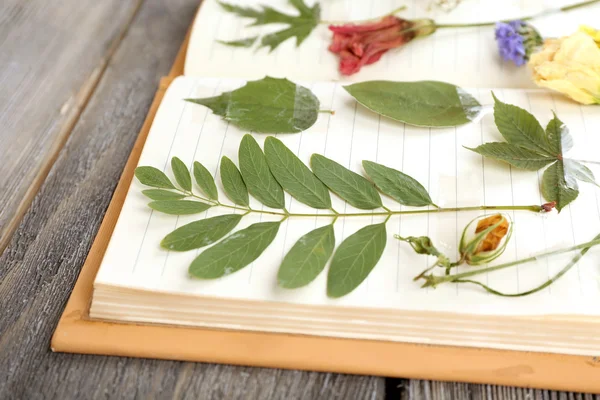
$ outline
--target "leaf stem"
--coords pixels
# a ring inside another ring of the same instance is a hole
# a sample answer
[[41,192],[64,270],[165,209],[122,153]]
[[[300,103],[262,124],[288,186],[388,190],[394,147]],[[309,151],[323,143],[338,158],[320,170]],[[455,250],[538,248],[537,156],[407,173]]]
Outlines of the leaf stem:
[[[434,287],[442,283],[466,281],[465,278],[468,278],[485,273],[491,272],[504,269],[518,265],[538,260],[538,259],[582,249],[587,249],[600,244],[600,239],[598,236],[593,240],[585,243],[544,253],[534,256],[490,267],[478,269],[458,274],[441,276],[430,275],[422,277],[427,281],[422,287]],[[568,269],[559,272],[552,280],[558,279],[561,276],[568,271]],[[571,263],[565,268],[570,268],[575,263]],[[469,283],[473,283],[475,281],[469,281]]]
[[378,20],[388,16],[394,15],[400,12],[405,10],[408,6],[401,6],[384,15],[379,17],[376,17],[368,19],[352,21],[333,21],[323,20],[319,21],[320,24],[333,25],[341,25],[350,23],[353,24],[358,24],[365,23]]
[[[505,20],[501,21],[491,21],[479,23],[457,24],[433,24],[434,27],[438,29],[451,28],[463,28],[478,27],[495,26],[497,22],[509,22],[512,20]],[[600,0],[589,0],[558,8],[550,10],[550,12],[556,12],[560,11],[564,12],[596,3],[600,1]],[[531,20],[541,16],[547,15],[549,13],[549,9],[536,14],[516,19],[524,21]]]

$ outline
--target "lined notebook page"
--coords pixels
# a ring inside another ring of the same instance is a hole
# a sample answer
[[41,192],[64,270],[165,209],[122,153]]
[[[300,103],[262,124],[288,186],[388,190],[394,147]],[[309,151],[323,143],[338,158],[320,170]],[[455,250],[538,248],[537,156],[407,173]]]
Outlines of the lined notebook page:
[[[187,268],[199,252],[171,253],[159,247],[161,239],[176,228],[202,217],[220,215],[231,210],[211,207],[203,216],[172,216],[154,212],[146,206],[149,200],[140,193],[145,188],[134,178],[95,283],[192,295],[313,304],[493,314],[600,314],[600,252],[592,250],[562,279],[543,291],[529,297],[514,299],[491,296],[475,286],[447,284],[434,289],[422,289],[411,279],[433,260],[414,254],[409,245],[395,240],[393,234],[408,236],[428,235],[451,258],[457,258],[457,243],[464,225],[482,212],[441,213],[392,217],[387,224],[387,246],[380,261],[365,282],[348,296],[335,300],[326,297],[326,270],[308,287],[296,290],[279,289],[276,283],[277,270],[284,255],[301,236],[315,228],[330,222],[329,218],[290,218],[283,223],[275,241],[253,264],[220,280],[205,281],[189,278]],[[405,172],[419,181],[428,189],[434,202],[442,207],[484,205],[526,205],[543,203],[539,188],[541,173],[512,169],[504,164],[486,159],[464,148],[502,139],[494,124],[492,115],[485,116],[480,122],[449,129],[426,129],[407,126],[378,116],[359,105],[337,83],[303,83],[318,96],[322,105],[335,110],[335,115],[321,114],[313,127],[299,134],[277,136],[307,164],[312,153],[320,153],[361,174],[361,160],[372,160]],[[224,154],[237,163],[238,146],[244,133],[201,106],[181,101],[188,97],[204,97],[242,86],[244,81],[180,77],[172,83],[160,107],[138,164],[161,168],[172,178],[169,160],[176,155],[191,167],[193,160],[200,161],[218,178],[218,162]],[[590,240],[600,232],[600,189],[582,183],[580,197],[560,214],[541,215],[527,212],[510,213],[514,223],[514,233],[506,251],[497,263],[528,257],[544,251]],[[495,91],[499,98],[530,110],[545,126],[553,109],[570,128],[575,144],[569,154],[572,158],[594,160],[600,144],[600,115],[594,107],[583,107],[546,92],[506,89]],[[502,291],[513,292],[526,290],[539,284],[567,264],[571,255],[539,261],[483,276],[481,280]],[[365,225],[383,221],[380,217],[340,218],[335,225],[336,244]],[[312,212],[310,208],[285,195],[287,208],[293,213]],[[492,102],[490,90],[469,89],[484,105]],[[265,216],[247,215],[237,229],[269,219]],[[333,195],[333,207],[340,212],[357,211]],[[384,204],[395,211],[401,207],[384,196]],[[254,135],[262,147],[266,135]],[[252,198],[252,207],[262,209],[262,205]],[[221,199],[226,199],[217,178]]]
[[[267,75],[297,79],[324,81],[333,80],[358,81],[373,79],[408,80],[436,79],[470,87],[534,88],[526,67],[519,68],[510,63],[500,61],[495,41],[493,28],[443,29],[429,37],[413,41],[402,48],[390,51],[377,63],[365,67],[358,73],[350,77],[342,77],[338,72],[338,58],[327,50],[332,36],[326,25],[321,25],[296,49],[294,40],[288,40],[270,54],[267,49],[257,50],[231,47],[220,44],[215,40],[233,40],[272,32],[282,28],[277,26],[247,27],[249,20],[224,12],[215,0],[205,0],[194,26],[186,58],[185,75],[254,79]],[[398,15],[407,19],[432,17],[439,23],[464,23],[511,19],[547,11],[549,15],[538,18],[533,23],[545,37],[558,37],[568,35],[578,29],[579,24],[596,25],[600,12],[600,4],[560,14],[550,13],[558,7],[577,2],[573,0],[464,0],[459,7],[450,13],[427,11],[430,0],[321,0],[322,18],[326,20],[343,21],[360,20],[381,16],[402,5],[407,5],[409,9]],[[235,4],[249,6],[266,3],[283,11],[294,12],[286,0],[275,0],[267,2],[263,0],[229,0]]]

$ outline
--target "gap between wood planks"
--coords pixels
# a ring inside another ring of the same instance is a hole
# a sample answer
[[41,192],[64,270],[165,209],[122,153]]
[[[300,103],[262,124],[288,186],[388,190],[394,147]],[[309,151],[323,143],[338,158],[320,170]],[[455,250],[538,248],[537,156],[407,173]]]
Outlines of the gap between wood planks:
[[0,232],[0,255],[4,252],[21,221],[45,180],[70,136],[73,130],[94,93],[114,55],[126,36],[144,1],[138,0],[122,28],[115,39],[110,44],[105,54],[100,60],[99,64],[85,81],[75,96],[69,99],[60,110],[60,114],[66,114],[63,124],[59,132],[25,194],[12,217],[8,222],[4,232]]

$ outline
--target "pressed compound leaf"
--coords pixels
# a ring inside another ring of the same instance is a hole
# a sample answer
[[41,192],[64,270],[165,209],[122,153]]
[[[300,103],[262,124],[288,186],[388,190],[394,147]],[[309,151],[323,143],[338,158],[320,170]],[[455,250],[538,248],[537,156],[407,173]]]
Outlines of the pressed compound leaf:
[[518,168],[534,171],[538,170],[557,160],[556,157],[539,153],[522,147],[503,142],[493,142],[489,143],[486,143],[475,148],[467,148],[483,156],[505,162]]
[[359,175],[349,170],[338,163],[323,156],[318,154],[313,154],[310,161],[313,172],[322,182],[340,197],[356,208],[363,209],[374,209],[382,206],[381,197],[371,182]]
[[386,230],[385,223],[381,223],[364,227],[343,241],[334,254],[329,270],[327,282],[327,292],[329,297],[338,298],[350,293],[364,281],[375,266],[383,253],[386,245]]
[[153,200],[178,200],[182,199],[187,196],[183,194],[161,189],[148,189],[141,191],[144,195]]
[[430,205],[434,205],[426,189],[417,181],[413,178],[399,171],[374,162],[364,160],[362,164],[367,174],[379,189],[385,194],[391,197],[403,205],[419,207]]
[[556,201],[556,207],[559,212],[570,203],[577,198],[579,192],[577,183],[575,179],[567,179],[562,161],[558,161],[545,170],[542,180],[542,194],[547,201]]
[[493,95],[495,100],[494,111],[494,117],[496,126],[507,142],[514,145],[526,148],[544,155],[552,155],[553,151],[543,128],[535,117],[525,110],[516,106],[504,103],[499,100]]
[[144,185],[153,187],[157,188],[170,189],[175,189],[175,186],[171,182],[167,176],[160,170],[154,167],[148,166],[142,166],[136,168],[135,173],[136,178]]
[[243,216],[236,214],[228,214],[200,220],[185,225],[168,234],[161,242],[161,246],[166,249],[176,251],[186,251],[203,247],[216,242],[232,230],[233,230]]
[[267,137],[264,146],[266,159],[271,172],[281,186],[296,199],[301,202],[317,209],[326,209],[331,208],[331,200],[329,190],[310,170],[300,159],[279,140],[273,137]]
[[194,162],[193,171],[196,182],[201,189],[210,199],[214,200],[218,200],[218,193],[216,185],[213,176],[200,162]]
[[330,258],[333,252],[335,245],[335,239],[333,225],[330,224],[316,229],[303,236],[297,241],[284,258],[278,273],[278,282],[281,287],[288,288],[298,288],[306,285],[313,281],[322,271]]
[[573,147],[573,140],[570,134],[567,126],[554,114],[553,118],[548,124],[546,130],[547,135],[549,143],[555,155],[562,155]]
[[209,108],[216,114],[242,129],[262,133],[296,133],[306,130],[314,124],[318,117],[319,101],[310,90],[285,79],[266,77],[260,80],[247,82],[244,87],[209,98],[187,99],[187,101],[203,105]]
[[171,166],[176,180],[179,185],[186,191],[191,191],[192,185],[191,177],[187,167],[179,158],[173,157],[171,161]]
[[456,126],[468,123],[478,116],[481,110],[481,105],[476,99],[459,87],[448,83],[432,81],[406,82],[380,81],[368,81],[343,87],[349,93],[361,104],[373,111],[386,117],[412,125],[432,127],[447,127]]
[[161,200],[159,201],[155,201],[148,203],[149,207],[157,211],[173,215],[187,215],[199,213],[204,211],[211,207],[212,205],[196,201],[186,200]]
[[226,238],[203,252],[193,261],[189,268],[190,275],[197,278],[208,279],[215,279],[235,272],[250,264],[259,257],[275,238],[281,222],[264,222],[253,224],[246,228],[236,232]]
[[220,169],[220,175],[224,191],[228,198],[234,203],[241,206],[248,207],[249,205],[249,197],[247,188],[238,169],[232,161],[224,155],[221,160]]
[[265,156],[254,138],[250,135],[246,134],[241,141],[238,155],[241,174],[250,194],[265,205],[272,208],[284,209],[285,205],[284,193],[281,187],[272,174],[267,163]]

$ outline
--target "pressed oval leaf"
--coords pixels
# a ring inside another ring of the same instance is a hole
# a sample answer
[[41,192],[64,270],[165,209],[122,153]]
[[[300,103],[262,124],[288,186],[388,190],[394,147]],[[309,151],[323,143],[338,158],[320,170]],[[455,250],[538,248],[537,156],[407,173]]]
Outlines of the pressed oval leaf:
[[535,117],[525,110],[516,106],[501,102],[492,92],[495,103],[494,108],[494,117],[497,128],[508,143],[522,147],[546,155],[552,155],[553,152],[545,132],[543,128]]
[[136,168],[135,173],[136,178],[144,185],[153,187],[157,188],[170,189],[176,189],[167,176],[160,170],[154,167],[148,166],[141,166]]
[[243,180],[240,172],[233,162],[225,156],[223,156],[220,165],[220,175],[224,191],[228,198],[234,203],[241,206],[248,207],[249,205],[249,197],[247,188]]
[[178,193],[167,190],[159,189],[149,189],[141,191],[144,195],[153,200],[179,200],[184,198],[187,196],[184,194]]
[[192,188],[192,183],[190,174],[186,165],[178,157],[173,157],[171,161],[171,165],[175,178],[177,182],[184,190],[189,192]]
[[215,279],[235,272],[248,265],[258,258],[276,237],[281,222],[264,222],[254,224],[233,234],[201,253],[192,263],[189,268],[190,275],[197,278],[206,279]]
[[363,177],[349,170],[338,163],[323,156],[318,154],[313,154],[310,161],[313,172],[325,185],[343,199],[356,208],[371,210],[382,206],[382,201],[380,196],[373,184]]
[[413,178],[399,171],[371,161],[364,160],[362,164],[367,174],[381,191],[385,194],[391,197],[403,205],[419,207],[430,205],[434,205],[426,189],[417,181]]
[[285,207],[285,199],[283,190],[270,171],[266,158],[256,140],[251,135],[246,134],[241,141],[238,155],[241,174],[250,194],[266,206],[271,208],[282,209]]
[[148,206],[154,210],[168,214],[175,215],[187,215],[199,213],[204,211],[211,207],[211,205],[202,202],[187,200],[162,200],[158,201],[149,202]]
[[266,159],[271,172],[281,186],[297,200],[314,208],[319,209],[327,209],[331,208],[331,199],[329,190],[295,154],[290,150],[279,140],[271,136],[266,138],[264,147]]
[[492,142],[481,145],[476,148],[466,148],[483,156],[505,162],[515,167],[532,171],[536,171],[557,160],[556,157],[538,153],[538,152],[504,142]]
[[218,193],[216,185],[213,177],[211,173],[200,163],[196,161],[193,165],[193,169],[194,177],[196,182],[200,188],[210,199],[214,200],[218,200]]
[[366,226],[350,236],[341,243],[334,255],[329,270],[327,282],[327,293],[329,297],[337,298],[345,295],[351,292],[363,282],[378,262],[386,246],[386,230],[385,223]]
[[481,104],[472,96],[459,87],[448,83],[433,81],[403,82],[384,81],[368,81],[347,86],[343,88],[361,104],[371,110],[386,117],[412,125],[430,127],[449,127],[462,125],[471,122],[481,112]]
[[559,212],[571,202],[576,199],[579,193],[578,185],[575,179],[567,179],[562,161],[558,161],[545,170],[542,180],[542,193],[545,199],[549,201],[555,201],[557,210]]
[[335,238],[333,226],[331,224],[316,229],[303,236],[297,241],[284,258],[278,273],[278,282],[281,287],[288,288],[298,288],[306,285],[313,281],[322,271],[330,258],[333,252],[335,245]]
[[552,150],[554,151],[555,155],[562,155],[573,147],[573,140],[570,134],[567,126],[554,114],[553,120],[550,120],[546,128],[546,132],[548,140]]
[[241,129],[262,133],[296,133],[306,130],[316,122],[320,105],[315,95],[308,89],[285,79],[266,77],[260,80],[248,82],[244,87],[215,97],[196,99],[187,99],[187,101],[203,105],[209,108],[216,114],[235,125]]
[[203,247],[216,242],[232,230],[234,229],[242,218],[242,216],[237,214],[228,214],[200,220],[184,225],[170,233],[161,241],[161,246],[166,249],[176,251],[186,251]]

